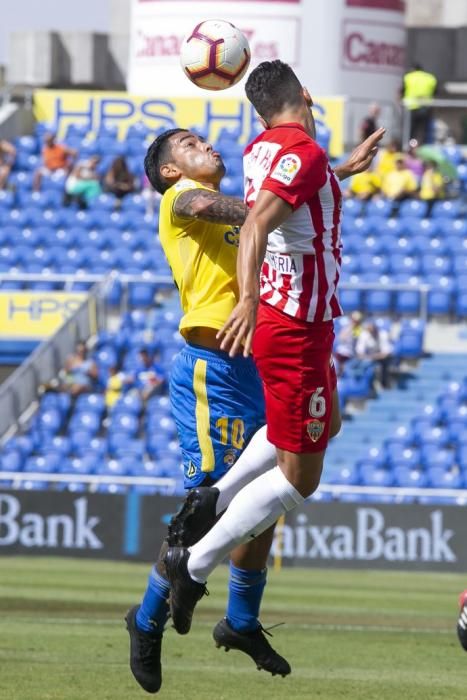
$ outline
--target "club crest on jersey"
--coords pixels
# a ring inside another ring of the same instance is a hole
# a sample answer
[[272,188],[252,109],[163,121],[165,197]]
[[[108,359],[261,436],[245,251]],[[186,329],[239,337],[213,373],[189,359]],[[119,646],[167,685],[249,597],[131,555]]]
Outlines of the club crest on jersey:
[[312,419],[307,425],[307,432],[310,439],[315,443],[319,440],[323,433],[325,427],[325,423],[320,421],[316,419]]
[[234,450],[230,449],[224,453],[224,459],[223,457],[224,464],[226,464],[228,468],[232,467],[236,460],[236,453]]
[[301,167],[301,161],[298,155],[294,154],[288,154],[283,156],[282,156],[271,174],[271,178],[275,179],[287,185],[291,184]]

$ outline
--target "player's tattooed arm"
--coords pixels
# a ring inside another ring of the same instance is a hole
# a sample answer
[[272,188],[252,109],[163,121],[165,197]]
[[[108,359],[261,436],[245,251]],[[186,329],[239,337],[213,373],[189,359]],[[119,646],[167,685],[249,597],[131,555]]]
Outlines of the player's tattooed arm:
[[248,213],[248,209],[242,200],[217,192],[200,189],[191,189],[183,192],[177,197],[174,203],[174,213],[181,218],[194,218],[205,221],[216,223],[241,226],[244,222]]

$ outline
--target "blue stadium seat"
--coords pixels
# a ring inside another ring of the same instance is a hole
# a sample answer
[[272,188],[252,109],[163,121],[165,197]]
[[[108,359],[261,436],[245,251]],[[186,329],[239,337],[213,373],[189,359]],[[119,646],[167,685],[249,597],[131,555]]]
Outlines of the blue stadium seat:
[[360,480],[363,486],[384,487],[388,487],[393,485],[394,481],[394,477],[391,470],[380,468],[374,468],[373,465],[369,466],[364,464],[360,466]]
[[8,450],[0,452],[0,471],[13,472],[21,471],[23,467],[24,461],[24,455],[18,450]]
[[467,221],[463,218],[439,218],[437,222],[440,229],[440,234],[444,236],[452,235],[460,237],[467,235]]
[[422,445],[421,450],[422,457],[425,468],[429,469],[434,467],[441,468],[445,470],[449,470],[453,467],[455,460],[455,451],[438,447],[431,444],[426,445]]
[[61,462],[64,460],[63,455],[59,453],[50,452],[39,456],[32,456],[27,459],[24,466],[24,472],[49,473],[53,473],[57,471]]
[[389,263],[390,265],[390,271],[395,274],[406,272],[415,275],[420,271],[420,261],[418,257],[396,253],[391,254]]
[[122,396],[114,405],[111,412],[117,412],[130,413],[136,416],[140,415],[143,410],[143,403],[140,397],[132,393],[127,393]]
[[84,409],[74,413],[69,423],[69,431],[78,432],[84,431],[94,436],[100,430],[100,415],[91,410],[84,410]]
[[83,394],[77,398],[75,408],[76,412],[86,411],[95,413],[100,416],[104,413],[105,409],[105,398],[103,394],[93,393]]
[[394,472],[395,484],[398,486],[408,488],[421,488],[427,486],[427,477],[423,472],[417,469],[410,469],[404,466],[394,468]]
[[459,293],[456,298],[455,305],[456,315],[463,318],[467,317],[467,293]]
[[62,415],[60,411],[56,408],[48,408],[50,409],[40,410],[38,418],[38,424],[41,430],[46,433],[50,433],[54,434],[58,432],[62,425]]
[[402,332],[396,343],[395,350],[395,355],[401,358],[419,358],[423,353],[423,337],[419,333],[408,330]]
[[428,294],[428,310],[429,314],[437,314],[446,315],[450,314],[452,310],[453,296],[455,285],[454,281],[450,277],[443,276],[437,279],[432,278],[428,278],[427,282],[433,286],[432,290]]
[[444,275],[450,275],[452,268],[452,262],[450,257],[428,253],[422,256],[422,270],[425,275],[437,274]]
[[428,469],[427,474],[429,485],[434,488],[445,489],[458,489],[463,487],[464,480],[461,472],[457,470],[446,470],[441,467],[433,467]]
[[110,418],[108,430],[109,430],[109,441],[111,438],[111,434],[117,432],[130,436],[135,437],[139,427],[139,422],[137,417],[131,413],[112,413]]
[[420,294],[417,290],[412,291],[406,290],[408,291],[400,291],[396,293],[395,304],[395,312],[402,314],[415,314],[419,312],[420,306]]
[[437,218],[443,218],[445,217],[453,219],[460,217],[461,213],[461,204],[460,200],[446,200],[444,201],[438,201],[433,205],[432,212],[432,217]]
[[366,211],[366,216],[370,217],[374,216],[378,216],[383,218],[387,218],[390,216],[393,206],[393,202],[390,200],[380,199],[376,199],[369,202]]
[[362,201],[357,199],[352,198],[348,198],[343,200],[343,211],[346,217],[358,217],[362,215],[362,205],[363,205]]
[[397,443],[388,443],[386,446],[386,450],[388,462],[393,469],[400,467],[405,467],[410,469],[419,468],[421,463],[420,451],[416,448],[406,447]]
[[112,459],[98,465],[97,473],[101,475],[116,476],[124,476],[128,475],[129,471],[129,465],[128,460],[120,460]]
[[371,290],[366,292],[365,297],[365,310],[370,313],[389,313],[392,309],[392,292],[387,290]]
[[154,298],[158,287],[154,283],[146,282],[131,282],[129,285],[129,293],[128,297],[129,305],[133,308],[149,308],[154,302]]
[[399,217],[413,217],[422,218],[426,216],[427,208],[427,202],[415,199],[407,199],[401,203],[399,210]]

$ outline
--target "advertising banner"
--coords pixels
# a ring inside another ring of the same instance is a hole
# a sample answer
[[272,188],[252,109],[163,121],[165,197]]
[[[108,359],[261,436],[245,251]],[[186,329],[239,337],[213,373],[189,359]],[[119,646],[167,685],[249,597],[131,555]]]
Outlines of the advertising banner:
[[[246,98],[241,99],[234,97],[211,97],[207,100],[201,97],[193,98],[181,97],[177,98],[141,96],[118,92],[36,90],[34,94],[34,115],[37,121],[46,122],[54,126],[57,131],[59,139],[64,137],[69,124],[85,125],[89,131],[97,132],[102,124],[115,125],[119,128],[119,136],[123,139],[129,126],[138,122],[143,122],[151,129],[180,127],[185,128],[194,127],[207,131],[209,140],[215,141],[221,128],[239,129],[242,143],[246,141],[252,130],[256,117],[254,110]],[[337,97],[314,97],[316,118],[322,121],[331,132],[330,153],[337,157],[343,153],[343,137],[344,99]]]
[[[396,505],[337,503],[308,503],[287,516],[285,525],[277,531],[271,555],[280,554],[284,566],[380,569],[450,571],[467,572],[467,549],[464,543],[467,529],[467,510],[458,506]],[[165,536],[169,520],[181,505],[182,497],[128,495],[82,494],[53,491],[4,491],[0,493],[0,554],[49,554],[154,561]]]
[[[203,93],[187,79],[180,67],[179,60],[180,46],[186,34],[190,33],[204,19],[221,18],[232,23],[242,30],[249,42],[251,51],[251,66],[253,67],[263,60],[281,59],[298,68],[300,61],[301,26],[301,0],[276,0],[272,2],[257,0],[202,0],[194,2],[185,0],[132,0],[132,11],[128,87],[129,91],[138,94],[146,93],[149,85],[158,94],[168,96],[199,96]],[[228,95],[243,96],[244,79],[237,85],[229,88]],[[205,99],[209,93],[204,92]]]
[[2,291],[0,295],[0,336],[2,340],[13,339],[26,339],[38,340],[46,338],[54,334],[58,329],[81,305],[86,297],[86,293],[74,293],[33,291],[29,292],[15,291]]
[[100,494],[81,494],[49,491],[48,492],[26,491],[0,491],[0,554],[34,554],[96,557],[118,559],[125,555],[125,521],[126,501],[124,496]]

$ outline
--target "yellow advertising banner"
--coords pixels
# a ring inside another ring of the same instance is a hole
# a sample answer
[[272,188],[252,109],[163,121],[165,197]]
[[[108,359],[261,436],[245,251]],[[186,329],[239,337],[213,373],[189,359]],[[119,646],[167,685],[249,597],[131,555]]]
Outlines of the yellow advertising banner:
[[[151,129],[180,127],[184,128],[195,127],[207,130],[209,140],[215,141],[220,130],[225,127],[240,130],[242,143],[247,140],[256,119],[255,111],[246,99],[217,97],[212,99],[198,98],[152,98],[132,95],[122,92],[106,92],[39,90],[34,92],[34,114],[37,121],[50,123],[57,132],[59,139],[63,138],[70,124],[85,125],[90,132],[97,132],[102,124],[118,126],[119,137],[123,138],[129,126],[142,121]],[[334,157],[339,157],[343,152],[344,97],[319,97],[314,99],[315,105],[314,110],[315,118],[331,131],[330,154]]]
[[86,298],[86,293],[42,292],[5,291],[0,293],[0,336],[3,340],[8,339],[35,339],[40,340],[48,337],[55,333],[62,324],[76,311]]

